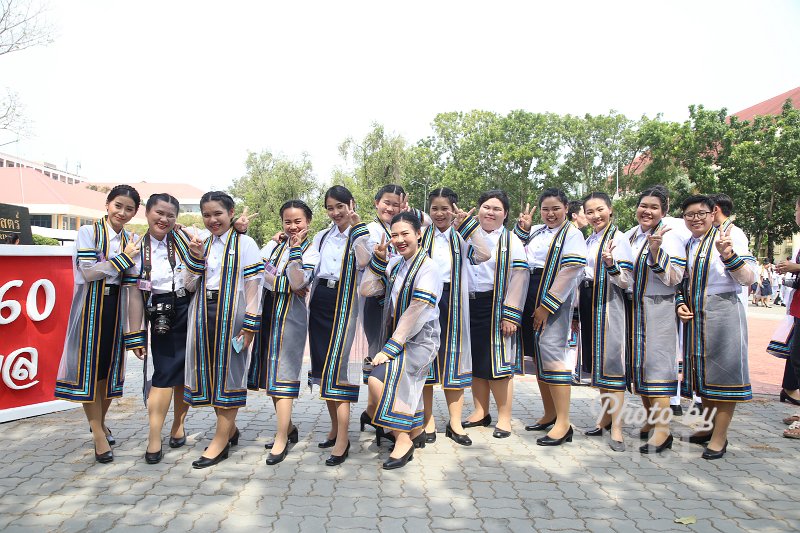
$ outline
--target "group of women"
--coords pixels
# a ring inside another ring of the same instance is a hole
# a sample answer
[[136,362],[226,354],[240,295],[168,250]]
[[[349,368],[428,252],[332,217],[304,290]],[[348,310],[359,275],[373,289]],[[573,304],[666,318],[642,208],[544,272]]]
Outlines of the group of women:
[[[171,402],[175,408],[168,446],[176,448],[187,444],[184,426],[188,406],[213,406],[217,415],[216,433],[193,468],[211,467],[226,458],[241,436],[235,420],[249,390],[265,389],[272,399],[277,417],[275,440],[268,445],[267,465],[285,460],[300,431],[292,421],[292,401],[298,397],[306,342],[312,361],[308,382],[319,387],[332,423],[319,448],[331,449],[325,465],[336,466],[347,460],[350,404],[358,400],[362,381],[368,384],[367,408],[359,417],[362,432],[366,425],[374,426],[378,445],[385,439],[393,444],[383,468],[400,468],[413,459],[414,451],[436,440],[432,387],[443,387],[449,415],[444,436],[465,447],[473,443],[464,429],[491,425],[490,396],[494,398],[498,417],[492,435],[499,439],[511,436],[513,375],[523,372],[524,355],[534,359],[544,414],[525,430],[545,433],[536,443],[548,447],[571,442],[570,391],[577,352],[568,341],[578,327],[590,338],[593,385],[605,393],[598,427],[585,433],[592,437],[611,430],[610,449],[622,451],[623,396],[627,388],[640,396],[650,415],[641,435],[643,453],[661,452],[673,445],[669,427],[669,398],[678,392],[676,315],[686,322],[684,390],[716,406],[713,432],[692,435],[691,442],[708,443],[702,457],[711,459],[724,456],[733,402],[750,399],[746,355],[737,361],[713,323],[728,328],[733,322],[719,318],[724,312],[703,303],[721,288],[750,284],[750,254],[737,243],[733,252],[729,236],[730,220],[720,230],[711,222],[716,214],[713,201],[701,197],[703,208],[683,205],[692,240],[683,242],[666,223],[667,199],[662,187],[641,192],[636,210],[637,225],[625,234],[614,225],[611,199],[603,193],[591,193],[582,202],[593,231],[588,239],[567,220],[568,198],[558,189],[544,189],[536,207],[526,207],[511,230],[508,227],[510,200],[503,190],[491,190],[480,195],[476,211],[459,209],[455,192],[445,187],[432,191],[429,214],[409,207],[406,193],[399,185],[383,186],[375,195],[376,219],[364,224],[357,212],[353,194],[342,185],[325,192],[324,205],[331,225],[310,238],[312,211],[302,200],[289,200],[280,209],[282,228],[261,250],[245,235],[247,220],[234,221],[234,201],[227,193],[209,192],[202,197],[200,207],[207,232],[176,226],[179,204],[168,194],[153,195],[146,202],[147,233],[139,239],[123,229],[139,209],[140,196],[131,186],[119,185],[107,195],[108,217],[79,229],[75,264],[75,292],[55,396],[83,403],[94,439],[96,461],[103,463],[114,460],[111,446],[116,442],[104,420],[112,399],[122,395],[126,351],[131,349],[146,365],[146,391],[150,430],[145,460],[152,464],[163,458],[161,433]],[[462,421],[464,389],[472,388],[474,410]],[[740,312],[730,298],[723,318]],[[726,371],[715,370],[715,358],[725,357]],[[538,208],[541,224],[532,222]]]

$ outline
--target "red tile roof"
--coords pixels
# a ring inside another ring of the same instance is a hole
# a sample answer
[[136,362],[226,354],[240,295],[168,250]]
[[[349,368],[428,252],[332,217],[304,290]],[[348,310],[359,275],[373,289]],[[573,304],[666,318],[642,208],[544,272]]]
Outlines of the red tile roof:
[[[168,193],[180,200],[185,199],[199,199],[206,191],[197,188],[192,185],[179,183],[153,183],[142,181],[143,182],[128,183],[140,193],[143,201],[146,201],[152,194],[161,193]],[[90,182],[85,185],[93,185],[110,188],[118,184],[114,183]]]
[[800,109],[800,86],[791,90],[740,111],[730,114],[737,117],[739,120],[743,120],[751,121],[755,116],[774,115],[780,115],[783,105],[787,99],[792,99],[792,106],[796,109]]

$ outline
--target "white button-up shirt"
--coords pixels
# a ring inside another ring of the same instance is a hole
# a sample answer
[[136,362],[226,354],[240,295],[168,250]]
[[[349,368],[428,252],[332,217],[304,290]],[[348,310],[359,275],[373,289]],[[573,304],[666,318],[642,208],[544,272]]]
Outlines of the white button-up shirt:
[[497,247],[504,228],[502,226],[488,234],[481,228],[474,230],[483,232],[490,244],[492,249],[491,256],[488,260],[477,265],[470,265],[470,290],[474,292],[485,292],[493,290],[494,284],[497,259]]
[[587,252],[587,265],[584,270],[585,279],[594,280],[596,265],[596,261],[599,248],[605,228],[600,233],[595,232],[586,239]]
[[173,276],[175,281],[174,285],[176,290],[183,288],[184,284],[183,274],[182,276],[183,265],[179,254],[176,247],[174,251],[176,264],[174,274],[171,266],[169,260],[167,241],[166,236],[161,242],[150,235],[151,257],[151,272],[150,277],[152,284],[152,292],[156,294],[167,293],[173,291]]
[[210,290],[218,290],[220,285],[221,272],[224,261],[224,256],[226,245],[231,228],[222,235],[218,237],[213,235],[211,237],[211,243],[206,262],[206,288]]
[[442,278],[446,283],[450,281],[452,266],[452,257],[450,247],[450,242],[452,227],[448,227],[445,232],[441,232],[438,228],[434,228],[434,236],[432,244],[432,248],[431,257],[440,270]]
[[531,228],[531,236],[529,242],[525,247],[527,260],[530,268],[544,268],[548,252],[551,244],[557,232],[561,226],[550,228],[545,225],[539,225]]
[[[105,260],[110,260],[123,252],[122,245],[122,231],[116,234],[109,223],[106,224],[108,232],[108,256]],[[121,280],[121,272],[111,277],[106,278],[106,285],[119,285]],[[132,234],[130,238],[134,238]]]
[[348,226],[344,232],[340,231],[337,225],[334,224],[325,237],[321,247],[318,273],[318,277],[328,279],[339,280],[342,265],[351,227]]

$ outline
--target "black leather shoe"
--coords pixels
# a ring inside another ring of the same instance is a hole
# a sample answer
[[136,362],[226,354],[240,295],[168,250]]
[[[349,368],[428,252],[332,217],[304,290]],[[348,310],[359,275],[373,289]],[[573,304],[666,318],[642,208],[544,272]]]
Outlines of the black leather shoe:
[[449,423],[447,424],[445,433],[446,437],[451,439],[458,444],[464,446],[468,446],[472,445],[471,439],[465,434],[458,434],[453,431]]
[[238,427],[235,430],[234,434],[230,437],[229,441],[229,445],[238,445],[240,434]]
[[508,431],[500,429],[495,426],[492,436],[498,439],[507,438],[511,436],[511,431]]
[[224,460],[228,458],[231,444],[229,443],[216,457],[212,458],[201,456],[199,459],[192,462],[192,467],[196,469],[201,469],[209,467],[215,465]]
[[413,459],[414,448],[413,446],[400,458],[390,458],[386,460],[383,464],[383,469],[388,470],[400,468],[404,467],[405,465]]
[[336,442],[336,438],[335,437],[331,439],[328,439],[318,444],[318,447],[323,449],[328,448],[330,448],[334,446]]
[[624,442],[625,441],[616,441],[612,439],[611,439],[609,443],[609,446],[613,451],[618,452],[622,452],[626,450],[626,446]]
[[663,443],[657,446],[652,445],[647,443],[641,446],[638,450],[643,454],[657,454],[662,452],[666,449],[671,449],[673,444],[673,436],[671,433],[664,441]]
[[688,439],[689,442],[693,444],[705,444],[710,441],[712,437],[712,433],[709,433],[705,435],[691,435]]
[[366,411],[363,411],[360,416],[360,431],[363,432],[366,425],[372,426],[373,428],[378,429],[373,422],[372,419]]
[[543,431],[548,430],[556,423],[556,418],[551,421],[542,423],[537,423],[530,425],[525,426],[525,431]]
[[185,445],[186,443],[186,437],[185,432],[183,437],[177,438],[171,436],[169,440],[169,447],[172,448],[179,448]]
[[492,418],[490,414],[488,414],[482,419],[474,422],[466,421],[462,422],[462,428],[479,427],[486,427],[490,425],[492,421]]
[[651,429],[647,431],[640,431],[639,434],[639,439],[642,440],[648,440],[650,436],[653,431],[653,429]]
[[573,432],[572,426],[560,439],[552,438],[546,435],[536,440],[537,445],[544,446],[557,446],[561,445],[565,442],[572,442]]
[[800,405],[800,400],[798,400],[792,397],[786,393],[785,389],[782,389],[780,393],[780,402],[783,403],[787,402],[794,405]]
[[95,447],[95,458],[96,462],[101,463],[109,463],[113,461],[113,452],[114,451],[110,450],[101,454],[97,454]]
[[610,423],[603,427],[596,427],[592,429],[585,432],[584,433],[585,436],[594,437],[598,437],[603,435],[604,431],[610,431],[612,424]]
[[157,452],[146,452],[144,456],[145,460],[147,464],[157,464],[162,460],[163,456],[163,449],[160,448]]
[[427,444],[431,444],[435,442],[437,438],[436,432],[434,431],[435,432],[429,433],[425,432],[425,441]]
[[395,438],[392,434],[387,432],[382,426],[376,426],[376,443],[379,447],[381,444],[381,440],[384,439],[390,442],[395,443]]
[[711,448],[705,447],[705,448],[701,456],[703,459],[710,460],[714,460],[722,458],[725,454],[727,449],[728,441],[726,440],[725,444],[722,449],[718,451],[709,449]]
[[[426,447],[426,434],[424,431],[416,437],[411,440],[414,448],[418,448],[420,449]],[[389,452],[393,452],[395,448],[394,444],[389,447]]]
[[266,465],[275,465],[283,461],[286,457],[288,453],[289,447],[288,441],[283,451],[279,454],[269,453],[266,461]]
[[[288,438],[288,442],[294,444],[298,443],[299,439],[299,432],[297,426],[295,426],[289,433],[287,437]],[[265,449],[272,449],[274,446],[274,441],[269,443],[265,444]]]
[[678,405],[670,405],[670,408],[673,414],[673,416],[681,416],[683,415],[683,411],[682,407],[679,403]]
[[341,455],[338,456],[331,454],[327,460],[326,458],[325,464],[328,466],[336,466],[344,463],[349,454],[350,444],[349,439],[345,452]]
[[[106,436],[107,441],[109,445],[113,445],[112,446],[116,444],[116,441],[113,435],[108,427],[105,427],[104,430],[108,430],[108,434]],[[94,432],[93,431],[90,425],[90,433]]]

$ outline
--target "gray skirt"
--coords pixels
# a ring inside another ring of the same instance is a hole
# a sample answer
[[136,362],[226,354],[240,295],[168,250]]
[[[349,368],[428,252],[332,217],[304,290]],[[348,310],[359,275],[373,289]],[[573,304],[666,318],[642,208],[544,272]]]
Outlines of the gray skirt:
[[677,395],[677,318],[675,313],[674,294],[666,295],[643,296],[641,302],[633,301],[631,327],[632,327],[631,368],[633,392],[642,396],[659,397],[671,397]]

